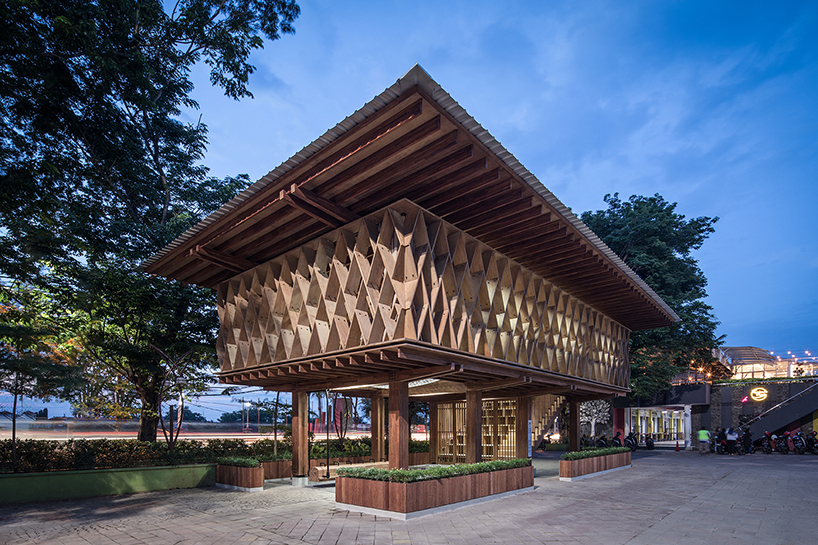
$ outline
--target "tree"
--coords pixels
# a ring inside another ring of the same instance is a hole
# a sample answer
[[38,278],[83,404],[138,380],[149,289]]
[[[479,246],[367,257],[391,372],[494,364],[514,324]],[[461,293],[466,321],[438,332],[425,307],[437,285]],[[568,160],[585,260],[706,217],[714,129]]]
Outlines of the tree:
[[677,205],[666,201],[658,194],[651,197],[633,196],[627,201],[620,200],[618,194],[604,196],[608,210],[582,213],[581,219],[680,316],[681,321],[669,327],[632,333],[630,340],[631,389],[635,395],[647,397],[668,387],[671,379],[680,372],[692,366],[718,371],[711,350],[719,346],[722,340],[714,335],[718,323],[710,306],[705,303],[707,279],[692,255],[714,231],[714,225],[719,219],[702,216],[688,220],[675,211]]
[[33,397],[49,401],[52,397],[67,398],[80,381],[79,368],[73,365],[76,345],[69,339],[61,338],[54,327],[59,315],[59,309],[54,308],[49,299],[31,287],[13,283],[9,285],[0,285],[0,390],[12,394],[12,469],[16,472],[16,422],[18,401],[25,397]]
[[610,420],[610,413],[611,407],[609,402],[605,400],[594,400],[580,403],[580,421],[585,422],[590,424],[590,434],[592,437],[596,435],[595,429],[596,423],[605,424]]
[[194,349],[200,372],[213,364],[204,347],[213,345],[212,296],[206,291],[152,279],[138,271],[138,264],[247,186],[247,177],[212,179],[200,163],[206,147],[206,124],[180,121],[181,110],[197,108],[189,75],[195,63],[204,62],[211,68],[211,82],[233,98],[250,97],[247,82],[254,69],[247,61],[251,52],[292,29],[300,8],[291,0],[182,0],[171,4],[155,0],[11,0],[0,4],[4,30],[0,38],[0,238],[0,273],[48,287],[62,303],[84,314],[83,341],[97,368],[105,368],[131,385],[140,405],[140,440],[156,441],[161,384],[168,362],[149,348],[156,345],[172,359]]

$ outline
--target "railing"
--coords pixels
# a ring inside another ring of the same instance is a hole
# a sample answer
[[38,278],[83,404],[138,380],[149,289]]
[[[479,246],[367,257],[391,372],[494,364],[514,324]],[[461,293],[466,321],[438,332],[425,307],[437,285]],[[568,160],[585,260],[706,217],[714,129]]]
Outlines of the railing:
[[810,391],[814,388],[818,387],[818,381],[816,383],[806,388],[800,392],[785,400],[781,402],[752,419],[743,424],[741,428],[747,429],[754,423],[760,420],[772,412],[796,399]]

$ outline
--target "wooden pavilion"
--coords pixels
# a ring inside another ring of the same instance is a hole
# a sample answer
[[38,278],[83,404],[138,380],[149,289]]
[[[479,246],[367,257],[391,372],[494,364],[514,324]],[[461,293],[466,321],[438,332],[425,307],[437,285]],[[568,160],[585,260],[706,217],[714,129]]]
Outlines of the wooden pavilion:
[[629,382],[628,341],[630,331],[667,326],[679,318],[657,295],[418,65],[393,85],[143,264],[146,272],[217,290],[221,325],[217,345],[223,383],[256,386],[293,394],[293,476],[308,474],[308,392],[331,390],[372,398],[373,457],[384,457],[385,398],[389,398],[389,467],[408,467],[409,399],[431,403],[431,460],[441,463],[530,456],[532,434],[548,427],[562,404],[570,404],[570,448],[578,449],[579,401],[627,394]]

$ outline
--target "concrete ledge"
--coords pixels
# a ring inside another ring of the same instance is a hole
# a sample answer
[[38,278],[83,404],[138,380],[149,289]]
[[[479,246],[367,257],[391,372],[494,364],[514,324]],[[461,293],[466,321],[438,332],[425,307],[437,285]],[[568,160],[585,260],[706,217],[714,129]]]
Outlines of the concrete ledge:
[[574,477],[559,477],[559,481],[576,481],[600,475],[614,471],[617,471],[623,469],[630,468],[633,466],[630,464],[618,467],[610,469]]
[[174,489],[212,486],[215,482],[215,464],[194,464],[179,466],[163,466],[139,468],[128,468],[7,474],[0,475],[0,505],[44,501],[67,500],[92,497]]
[[292,477],[292,486],[299,487],[305,487],[309,485],[309,481],[307,476],[299,477],[294,477],[296,476]]
[[256,487],[250,488],[219,483],[216,483],[215,486],[219,488],[247,492],[261,492],[265,489],[262,487]]
[[386,517],[402,521],[418,518],[423,516],[445,512],[455,509],[483,503],[534,490],[534,486],[528,487],[465,501],[414,512],[404,513],[383,510],[336,502],[336,510],[343,510]]

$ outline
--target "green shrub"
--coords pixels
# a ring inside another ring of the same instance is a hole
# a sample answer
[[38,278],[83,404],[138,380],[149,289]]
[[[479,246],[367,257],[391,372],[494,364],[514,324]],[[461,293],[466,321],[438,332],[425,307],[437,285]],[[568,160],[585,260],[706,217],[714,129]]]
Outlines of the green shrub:
[[280,452],[277,454],[263,454],[256,457],[260,462],[285,461],[292,460],[292,452]]
[[626,447],[611,447],[609,448],[594,448],[577,452],[571,452],[561,455],[560,460],[576,460],[595,457],[628,452],[630,452],[630,449]]
[[249,457],[221,457],[216,460],[217,464],[221,465],[238,467],[255,468],[260,466],[260,462],[258,459]]
[[406,483],[445,478],[531,466],[531,459],[521,459],[501,460],[471,464],[463,464],[443,466],[435,466],[425,469],[411,469],[407,470],[397,469],[355,468],[338,468],[337,475],[346,477],[370,480]]

